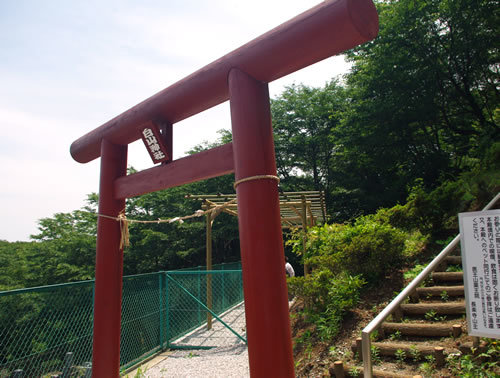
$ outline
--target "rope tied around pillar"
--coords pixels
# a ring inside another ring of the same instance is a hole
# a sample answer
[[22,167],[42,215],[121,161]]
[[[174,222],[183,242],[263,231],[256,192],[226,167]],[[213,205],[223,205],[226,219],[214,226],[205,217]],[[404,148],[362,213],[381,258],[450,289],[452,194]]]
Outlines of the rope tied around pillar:
[[278,176],[272,175],[256,175],[254,176],[250,176],[236,181],[233,185],[233,186],[236,191],[236,188],[239,184],[250,181],[257,180],[266,179],[270,179],[275,180],[279,185],[280,180]]

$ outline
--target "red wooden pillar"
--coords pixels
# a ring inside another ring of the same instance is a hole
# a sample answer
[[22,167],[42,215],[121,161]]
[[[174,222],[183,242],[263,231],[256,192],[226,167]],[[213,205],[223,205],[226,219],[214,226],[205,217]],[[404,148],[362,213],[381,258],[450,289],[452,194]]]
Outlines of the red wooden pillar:
[[[123,252],[119,247],[121,238],[120,225],[116,220],[100,217],[98,218],[97,234],[94,310],[92,373],[93,378],[106,378],[119,377],[120,361],[121,302],[122,298]],[[116,145],[102,139],[101,148],[101,163],[99,197],[99,214],[116,217],[125,205],[125,200],[116,199],[114,195],[114,179],[126,175],[127,153],[127,146]]]
[[[276,181],[268,178],[241,182],[237,187],[238,215],[245,302],[245,306],[250,373],[252,377],[294,377],[294,371],[286,281],[285,279],[283,242],[280,215],[278,186]],[[277,175],[271,120],[268,85],[258,81],[238,69],[232,69],[229,74],[229,92],[232,124],[235,177],[236,181],[257,175]]]

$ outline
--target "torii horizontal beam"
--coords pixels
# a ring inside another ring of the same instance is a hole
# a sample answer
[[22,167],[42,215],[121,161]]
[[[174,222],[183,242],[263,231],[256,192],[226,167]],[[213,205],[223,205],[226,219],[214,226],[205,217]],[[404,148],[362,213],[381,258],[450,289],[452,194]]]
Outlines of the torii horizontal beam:
[[114,191],[116,198],[122,199],[129,198],[152,192],[182,185],[234,172],[232,142],[218,147],[179,159],[164,165],[157,166],[129,175],[118,178],[114,183]]

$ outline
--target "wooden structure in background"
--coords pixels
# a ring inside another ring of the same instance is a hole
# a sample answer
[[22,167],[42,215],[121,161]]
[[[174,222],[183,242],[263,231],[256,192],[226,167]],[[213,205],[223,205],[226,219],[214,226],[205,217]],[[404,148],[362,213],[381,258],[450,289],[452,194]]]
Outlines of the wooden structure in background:
[[[320,191],[305,191],[301,192],[280,192],[279,198],[282,229],[291,228],[300,228],[303,232],[303,256],[306,251],[307,233],[307,228],[314,226],[318,223],[322,223],[326,222],[326,209],[324,192]],[[213,222],[218,215],[222,212],[238,217],[238,207],[236,194],[198,195],[187,195],[186,198],[190,198],[194,200],[202,201],[202,210],[218,209],[217,210],[206,214],[206,271],[212,270],[212,228]],[[212,289],[211,274],[207,275],[207,291],[206,295],[208,308],[212,309]],[[207,311],[207,329],[211,329],[212,325],[212,315]],[[304,263],[304,274],[308,275],[308,266]]]
[[[305,191],[303,192],[283,192],[279,193],[280,212],[282,228],[293,228],[295,227],[307,229],[307,227],[312,226],[319,222],[326,222],[326,214],[325,197],[323,191]],[[216,213],[211,215],[212,221],[220,212],[224,212],[234,216],[238,216],[238,206],[236,200],[236,194],[227,194],[205,195],[195,194],[197,195],[188,195],[187,198],[202,201],[202,210],[208,210],[226,204],[228,204],[223,207]]]

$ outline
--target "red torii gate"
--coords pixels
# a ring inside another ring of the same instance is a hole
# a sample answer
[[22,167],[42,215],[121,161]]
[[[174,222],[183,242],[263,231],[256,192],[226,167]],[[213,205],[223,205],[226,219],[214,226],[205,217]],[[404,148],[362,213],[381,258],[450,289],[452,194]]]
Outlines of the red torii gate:
[[[317,62],[375,38],[378,32],[378,16],[371,0],[334,0],[324,2],[246,44],[151,97],[78,139],[71,146],[71,154],[77,162],[86,163],[101,156],[99,213],[115,217],[124,209],[126,198],[234,172],[236,181],[242,180],[236,189],[239,212],[239,226],[250,372],[253,377],[294,377],[294,372],[286,284],[284,272],[284,257],[277,183],[272,179],[277,175],[274,151],[268,88],[268,83]],[[120,364],[120,339],[123,254],[120,248],[121,233],[119,223],[113,219],[98,217],[95,283],[93,353],[92,377],[118,377]],[[128,144],[140,138],[144,124],[153,121],[162,125],[162,136],[171,152],[173,124],[230,99],[233,139],[232,143],[180,159],[127,176],[126,172]]]

